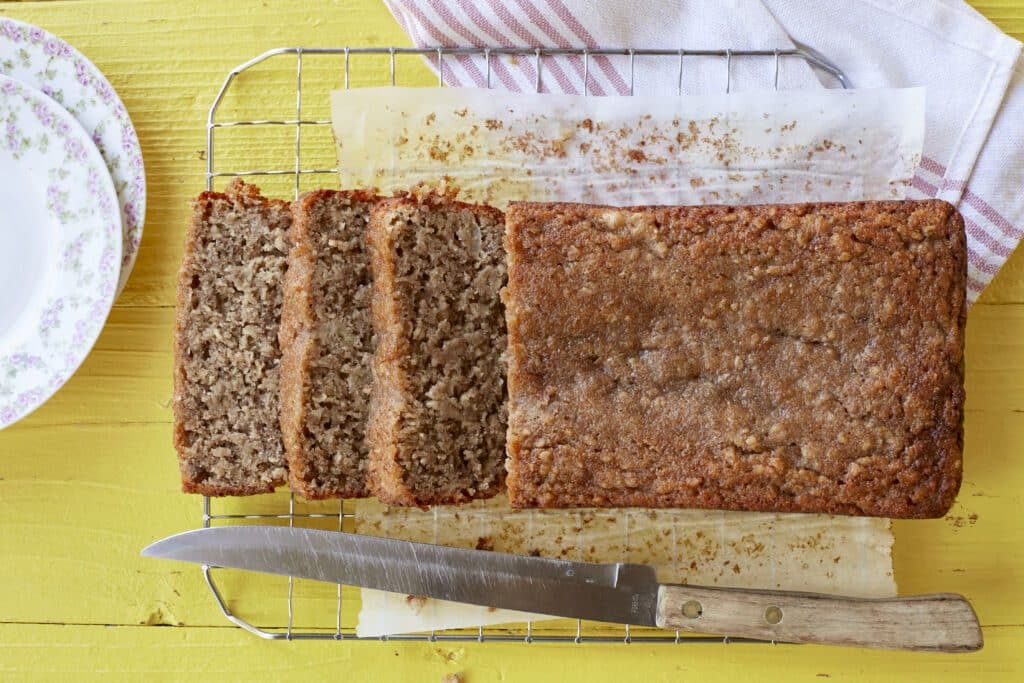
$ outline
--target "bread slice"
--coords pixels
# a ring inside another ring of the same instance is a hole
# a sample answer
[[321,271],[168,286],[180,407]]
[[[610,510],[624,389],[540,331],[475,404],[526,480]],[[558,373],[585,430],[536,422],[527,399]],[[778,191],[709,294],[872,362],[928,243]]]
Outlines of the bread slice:
[[256,187],[235,180],[224,193],[204,192],[194,202],[178,283],[174,352],[174,444],[177,449],[184,491],[214,495],[245,495],[272,491],[286,479],[286,467],[278,423],[280,354],[277,335],[282,305],[282,284],[288,247],[287,232],[292,219],[288,202],[264,199]]
[[369,307],[371,281],[365,239],[370,210],[378,198],[371,192],[319,190],[308,193],[294,203],[288,271],[286,275],[280,340],[282,351],[281,392],[281,425],[292,490],[310,499],[338,497],[364,497],[369,495],[366,485],[367,455],[365,432],[372,373],[373,333]]
[[506,279],[503,245],[504,214],[493,208],[428,197],[391,199],[378,204],[372,212],[369,239],[373,277],[372,313],[377,340],[374,362],[374,383],[368,432],[371,489],[383,503],[420,506],[461,502],[493,496],[503,488],[506,416],[503,354],[506,342],[504,315],[499,296]]
[[949,203],[932,200],[781,205],[614,208],[573,204],[512,204],[507,213],[509,370],[508,493],[513,507],[674,507],[936,518],[949,510],[961,483],[966,256],[964,221]]

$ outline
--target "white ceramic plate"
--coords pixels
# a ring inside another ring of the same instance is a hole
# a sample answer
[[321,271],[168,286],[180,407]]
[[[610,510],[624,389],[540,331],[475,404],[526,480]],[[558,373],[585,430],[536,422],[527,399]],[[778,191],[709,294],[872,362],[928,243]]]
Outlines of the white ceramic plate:
[[0,74],[0,295],[0,429],[10,425],[47,400],[75,371],[93,346],[113,303],[119,275],[119,256],[122,252],[122,223],[115,189],[102,156],[74,117],[42,93]]
[[123,289],[135,260],[142,234],[146,199],[145,177],[140,146],[135,130],[123,104],[106,78],[87,58],[65,42],[43,29],[11,19],[0,18],[0,72],[42,92],[60,104],[78,120],[102,155],[115,185],[122,215],[123,234],[118,293]]

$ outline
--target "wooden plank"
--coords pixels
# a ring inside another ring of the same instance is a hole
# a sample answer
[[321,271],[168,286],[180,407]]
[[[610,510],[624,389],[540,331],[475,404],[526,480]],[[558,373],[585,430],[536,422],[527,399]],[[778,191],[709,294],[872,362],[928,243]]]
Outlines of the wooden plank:
[[1024,305],[996,305],[976,304],[969,310],[965,346],[966,385],[967,397],[966,407],[969,414],[982,409],[999,412],[1024,410]]
[[987,288],[982,293],[979,302],[990,304],[1002,304],[1019,303],[1024,301],[1024,253],[1019,248],[1011,256]]
[[1019,0],[971,0],[969,4],[1008,34],[1020,40],[1024,40],[1024,4]]
[[0,556],[5,557],[5,580],[0,583],[0,621],[132,624],[178,622],[186,618],[197,623],[220,623],[198,574],[192,568],[141,561],[140,548],[155,538],[199,525],[199,500],[177,492],[177,474],[166,425],[130,424],[115,428],[108,425],[76,425],[0,434],[0,520]]
[[824,646],[608,643],[604,644],[371,642],[353,643],[323,642],[269,643],[231,628],[152,628],[40,625],[0,626],[0,675],[18,679],[31,670],[32,680],[118,680],[175,681],[182,680],[311,681],[328,677],[344,681],[442,681],[445,675],[461,672],[466,682],[510,680],[529,680],[538,683],[567,681],[636,680],[639,672],[650,683],[688,680],[717,683],[751,680],[755,670],[759,680],[858,682],[961,680],[984,674],[984,681],[1018,681],[1021,668],[1019,649],[1024,627],[988,628],[985,632],[985,650],[968,656],[857,650]]

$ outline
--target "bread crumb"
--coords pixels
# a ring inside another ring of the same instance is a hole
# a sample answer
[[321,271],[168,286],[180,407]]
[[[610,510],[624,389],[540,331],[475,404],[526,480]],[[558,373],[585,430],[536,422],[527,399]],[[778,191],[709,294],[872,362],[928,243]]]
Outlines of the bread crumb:
[[411,595],[407,595],[405,599],[406,603],[415,615],[419,615],[422,611],[429,598],[425,596]]

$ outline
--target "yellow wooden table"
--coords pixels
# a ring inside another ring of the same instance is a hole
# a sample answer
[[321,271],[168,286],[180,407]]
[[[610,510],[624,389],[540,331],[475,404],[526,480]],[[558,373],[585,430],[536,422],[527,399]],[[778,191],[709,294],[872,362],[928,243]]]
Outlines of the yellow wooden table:
[[[857,651],[813,646],[461,644],[413,643],[263,642],[224,622],[195,568],[140,559],[138,550],[153,539],[197,525],[198,501],[182,495],[170,440],[171,344],[174,286],[189,198],[204,187],[205,113],[227,70],[261,51],[283,45],[405,45],[409,41],[377,0],[338,0],[314,3],[280,0],[107,0],[0,3],[0,13],[46,27],[78,47],[107,74],[132,114],[144,150],[149,190],[145,234],[135,271],[87,362],[57,395],[28,418],[0,434],[0,679],[180,679],[193,676],[223,680],[440,680],[444,674],[462,670],[468,683],[489,680],[675,680],[728,681],[777,679],[888,680],[972,676],[1015,681],[1024,676],[1024,537],[1020,524],[1024,470],[1024,256],[1019,251],[968,315],[965,482],[955,509],[943,520],[896,523],[896,573],[902,592],[957,591],[973,600],[985,629],[986,648],[978,654],[955,656]],[[1017,38],[1024,36],[1024,0],[988,0],[975,6]]]

